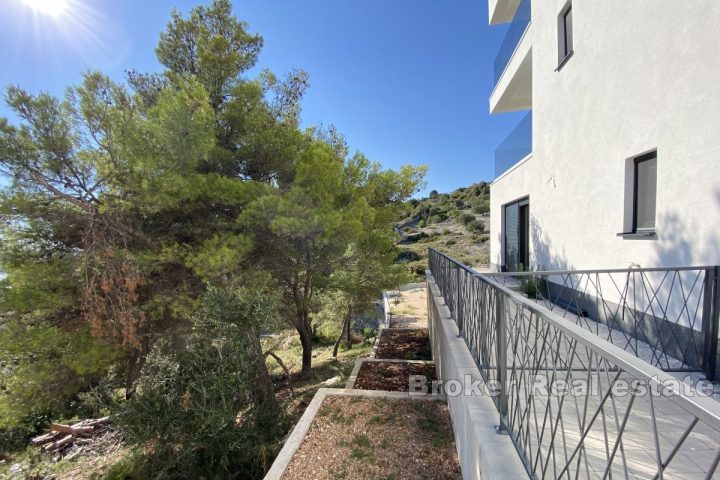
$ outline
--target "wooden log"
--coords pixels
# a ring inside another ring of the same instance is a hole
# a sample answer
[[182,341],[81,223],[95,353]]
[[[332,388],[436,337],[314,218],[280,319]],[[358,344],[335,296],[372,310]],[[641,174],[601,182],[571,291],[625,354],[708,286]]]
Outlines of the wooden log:
[[54,440],[58,436],[58,432],[51,432],[32,438],[30,443],[35,446],[40,446]]
[[57,450],[68,444],[70,444],[73,440],[73,435],[69,434],[61,439],[52,443],[47,444],[43,448],[49,452]]
[[110,416],[108,416],[96,419],[89,419],[85,420],[82,422],[84,426],[91,426],[95,427],[109,424],[110,420]]
[[56,432],[66,433],[74,435],[83,436],[88,436],[92,434],[94,427],[92,426],[72,426],[60,424],[50,424],[50,430]]

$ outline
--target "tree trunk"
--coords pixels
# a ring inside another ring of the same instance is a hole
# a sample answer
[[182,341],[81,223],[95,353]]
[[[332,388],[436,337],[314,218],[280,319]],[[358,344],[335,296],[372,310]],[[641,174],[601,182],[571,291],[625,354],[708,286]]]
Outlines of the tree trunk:
[[259,336],[254,329],[250,329],[247,334],[253,360],[255,364],[255,376],[252,388],[253,399],[259,415],[259,423],[266,428],[270,428],[278,424],[277,420],[281,413],[280,406],[275,396],[274,385],[267,369],[267,365],[263,354]]
[[298,323],[297,330],[299,334],[303,351],[302,354],[302,376],[307,377],[310,373],[312,365],[312,336],[307,324],[303,320],[305,319],[300,319]]
[[342,330],[334,345],[333,350],[332,357],[337,359],[338,350],[343,337],[347,329],[348,332],[350,328],[350,322],[351,316],[349,312],[344,319]]

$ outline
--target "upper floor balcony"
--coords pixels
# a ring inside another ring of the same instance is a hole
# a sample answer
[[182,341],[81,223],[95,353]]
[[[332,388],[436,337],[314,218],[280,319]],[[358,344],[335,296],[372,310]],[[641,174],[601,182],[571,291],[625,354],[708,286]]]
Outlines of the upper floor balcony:
[[523,159],[532,153],[532,112],[528,112],[518,124],[498,147],[495,152],[495,177],[496,179],[502,175]]
[[527,109],[532,107],[532,69],[531,18],[531,0],[520,0],[517,4],[509,27],[494,62],[494,89],[490,98],[490,107],[491,113],[496,113]]
[[508,23],[512,21],[518,6],[521,0],[488,0],[489,14],[489,24],[494,25],[505,23]]

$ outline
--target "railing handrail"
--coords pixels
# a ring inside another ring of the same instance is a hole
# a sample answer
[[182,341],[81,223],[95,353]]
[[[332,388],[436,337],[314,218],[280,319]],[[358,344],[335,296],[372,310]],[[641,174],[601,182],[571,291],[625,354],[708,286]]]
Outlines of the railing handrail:
[[429,249],[475,275],[486,276],[505,276],[509,277],[522,276],[545,276],[575,274],[612,273],[642,273],[653,272],[676,271],[687,271],[710,270],[716,268],[716,265],[681,266],[673,267],[659,267],[603,269],[588,269],[554,270],[523,271],[513,272],[489,272],[481,273],[433,248],[429,246]]
[[[663,382],[676,380],[675,378],[652,365],[638,358],[598,336],[565,319],[541,305],[496,282],[489,277],[430,247],[429,250],[448,260],[467,272],[496,289],[564,332],[590,350],[602,357],[607,358],[625,371],[637,376],[646,381],[652,381],[661,386]],[[668,396],[671,401],[687,412],[702,420],[716,430],[720,432],[720,402],[710,398],[704,397],[691,398],[680,392],[672,390],[672,394]],[[666,385],[673,385],[670,381]]]

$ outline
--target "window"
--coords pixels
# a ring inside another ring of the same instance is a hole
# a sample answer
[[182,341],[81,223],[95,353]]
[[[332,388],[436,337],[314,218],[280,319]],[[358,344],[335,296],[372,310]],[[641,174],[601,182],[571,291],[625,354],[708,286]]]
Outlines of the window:
[[653,233],[655,229],[656,197],[657,183],[657,152],[653,152],[634,158],[634,183],[633,206],[633,222],[632,229],[633,233]]
[[561,13],[558,18],[559,30],[559,65],[561,65],[570,57],[573,52],[572,4],[568,3]]

